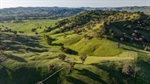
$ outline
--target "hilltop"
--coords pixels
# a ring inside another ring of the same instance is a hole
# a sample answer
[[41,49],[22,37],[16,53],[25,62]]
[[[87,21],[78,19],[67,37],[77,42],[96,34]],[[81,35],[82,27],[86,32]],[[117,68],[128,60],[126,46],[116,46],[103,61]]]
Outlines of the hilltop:
[[[122,50],[114,48],[112,47],[115,47],[115,45],[110,45],[114,43],[110,43],[112,42],[117,42],[125,44],[130,44],[130,46],[133,46],[137,48],[143,49],[146,47],[144,46],[149,46],[150,40],[149,31],[150,33],[150,17],[140,12],[128,13],[130,12],[122,11],[123,12],[117,11],[107,11],[95,10],[96,11],[91,10],[93,11],[88,11],[80,13],[77,15],[73,17],[64,19],[57,22],[55,26],[47,29],[45,32],[49,32],[52,34],[60,34],[64,33],[64,35],[59,42],[63,42],[68,46],[72,47],[76,50],[80,50],[79,52],[83,53],[82,54],[87,52],[88,50],[88,53],[96,53],[90,55],[99,55],[101,50],[101,48],[107,52],[111,51],[109,46],[111,46],[114,51],[113,55],[121,53]],[[65,38],[65,36],[69,38],[70,39]],[[90,49],[87,47],[91,46]],[[83,46],[78,46],[80,45],[85,45]],[[85,50],[83,50],[87,48],[89,49]],[[69,34],[66,33],[70,32]],[[104,48],[101,47],[103,46]]]

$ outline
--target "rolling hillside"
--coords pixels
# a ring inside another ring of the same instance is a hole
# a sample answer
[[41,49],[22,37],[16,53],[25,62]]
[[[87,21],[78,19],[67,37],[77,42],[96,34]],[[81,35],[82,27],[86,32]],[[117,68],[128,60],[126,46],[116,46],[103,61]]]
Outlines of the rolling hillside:
[[49,83],[58,84],[149,84],[150,72],[149,74],[150,66],[150,51],[149,53],[150,37],[149,33],[150,31],[150,17],[142,13],[138,12],[131,13],[123,11],[109,11],[91,10],[78,13],[77,15],[63,19],[53,20],[45,19],[47,20],[23,20],[20,22],[9,21],[9,22],[0,22],[0,84],[38,84],[41,82],[45,84],[51,84]]

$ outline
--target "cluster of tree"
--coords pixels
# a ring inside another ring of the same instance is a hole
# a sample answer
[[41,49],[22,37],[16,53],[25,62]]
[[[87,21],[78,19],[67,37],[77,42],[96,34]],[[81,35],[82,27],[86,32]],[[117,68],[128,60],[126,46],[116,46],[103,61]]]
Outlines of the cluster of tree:
[[106,24],[109,25],[112,23],[117,22],[124,20],[129,21],[132,19],[134,19],[132,17],[134,17],[135,20],[136,19],[140,18],[139,17],[134,15],[137,14],[138,14],[142,16],[142,18],[148,18],[148,15],[145,15],[139,12],[140,13],[135,12],[133,13],[125,11],[109,11],[93,10],[89,10],[91,11],[87,11],[80,13],[73,17],[61,20],[62,21],[58,21],[54,27],[55,28],[62,28],[58,31],[56,32],[59,33],[68,31],[73,30],[74,30],[75,33],[78,33],[82,31],[82,32],[84,31],[79,29],[79,28],[83,28],[85,25],[88,29],[92,29],[91,25],[93,25],[104,21],[105,22],[104,25]]
[[[118,21],[118,19],[115,21],[110,20],[106,20],[104,24],[105,29],[106,31],[104,32],[112,37],[114,37],[121,40],[121,41],[134,42],[142,43],[143,42],[150,42],[149,36],[146,33],[148,33],[150,30],[148,27],[150,23],[150,18],[149,16],[139,12],[140,13],[129,13],[128,16],[129,17],[133,16],[133,14],[136,14],[140,16],[136,17],[132,17],[132,20],[129,19],[124,21]],[[117,29],[118,31],[115,30]],[[143,33],[144,31],[145,33]],[[121,32],[118,32],[119,31]]]
[[15,20],[19,20],[34,19],[43,19],[48,18],[52,19],[65,17],[72,16],[84,10],[85,9],[79,8],[74,8],[58,7],[19,7],[17,8],[10,8],[0,9],[0,21]]

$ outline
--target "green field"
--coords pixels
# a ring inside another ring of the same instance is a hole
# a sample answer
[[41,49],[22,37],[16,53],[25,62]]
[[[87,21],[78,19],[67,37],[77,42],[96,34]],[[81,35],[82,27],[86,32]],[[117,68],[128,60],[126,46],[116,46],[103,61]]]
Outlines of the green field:
[[[47,69],[47,65],[54,63],[57,71],[61,68],[65,68],[44,82],[44,84],[101,84],[149,84],[150,72],[149,73],[150,67],[150,52],[141,50],[131,46],[125,44],[121,44],[121,47],[119,48],[116,46],[117,42],[106,39],[105,38],[101,39],[91,38],[93,39],[84,39],[82,33],[81,35],[75,34],[71,31],[64,33],[53,34],[54,30],[50,32],[46,32],[43,30],[47,30],[47,26],[54,26],[58,20],[25,20],[18,23],[14,23],[13,21],[9,22],[0,23],[0,26],[3,30],[6,27],[15,31],[22,31],[26,32],[22,34],[18,33],[19,36],[17,37],[12,33],[0,32],[0,38],[1,44],[0,46],[4,46],[8,48],[6,51],[1,51],[0,58],[3,62],[0,63],[0,84],[34,84],[44,79],[53,73]],[[135,71],[135,77],[128,77],[124,75],[121,71],[123,64],[129,64],[133,66]],[[78,55],[71,54],[67,54],[61,51],[60,48],[62,45],[75,51],[78,51]],[[52,37],[54,39],[51,45],[48,45],[43,37],[45,34]],[[69,62],[75,62],[75,66],[73,72],[70,74],[68,74],[69,66]],[[81,60],[78,57],[83,54],[87,54],[87,58],[84,64],[85,65],[81,64]],[[59,60],[57,56],[59,54],[66,54],[67,58],[63,61]],[[30,30],[33,28],[37,28],[38,35],[37,35]],[[27,52],[26,48],[30,48]],[[14,41],[12,39],[15,37]],[[38,28],[39,26],[42,28]]]

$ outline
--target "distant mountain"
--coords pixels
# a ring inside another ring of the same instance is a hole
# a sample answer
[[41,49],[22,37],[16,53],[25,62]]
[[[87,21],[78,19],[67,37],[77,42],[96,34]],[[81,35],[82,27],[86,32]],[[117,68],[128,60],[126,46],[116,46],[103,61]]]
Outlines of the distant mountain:
[[150,16],[150,6],[143,6],[141,7],[135,6],[131,7],[119,7],[114,9],[118,10],[122,10],[130,12],[134,12],[138,11],[143,12],[146,14],[149,14]]
[[48,18],[54,18],[52,19],[67,17],[72,16],[84,10],[85,9],[79,8],[75,8],[59,7],[20,7],[16,8],[10,8],[0,9],[0,21],[12,20],[16,20],[31,19],[39,19],[43,18],[41,19]]
[[122,11],[134,12],[141,11],[139,12],[144,12],[146,14],[150,14],[150,6],[127,6],[123,7],[98,7],[94,8],[90,7],[81,7],[82,9],[87,10],[116,10],[121,11],[124,10]]
[[47,18],[54,19],[66,17],[72,16],[77,14],[83,11],[90,10],[114,10],[123,11],[134,12],[138,11],[143,12],[146,14],[150,14],[150,6],[144,6],[142,7],[134,6],[132,7],[94,7],[96,8],[92,7],[85,7],[75,8],[59,7],[22,7],[12,8],[8,8],[0,9],[0,21],[15,20],[19,20],[34,19],[45,19]]

